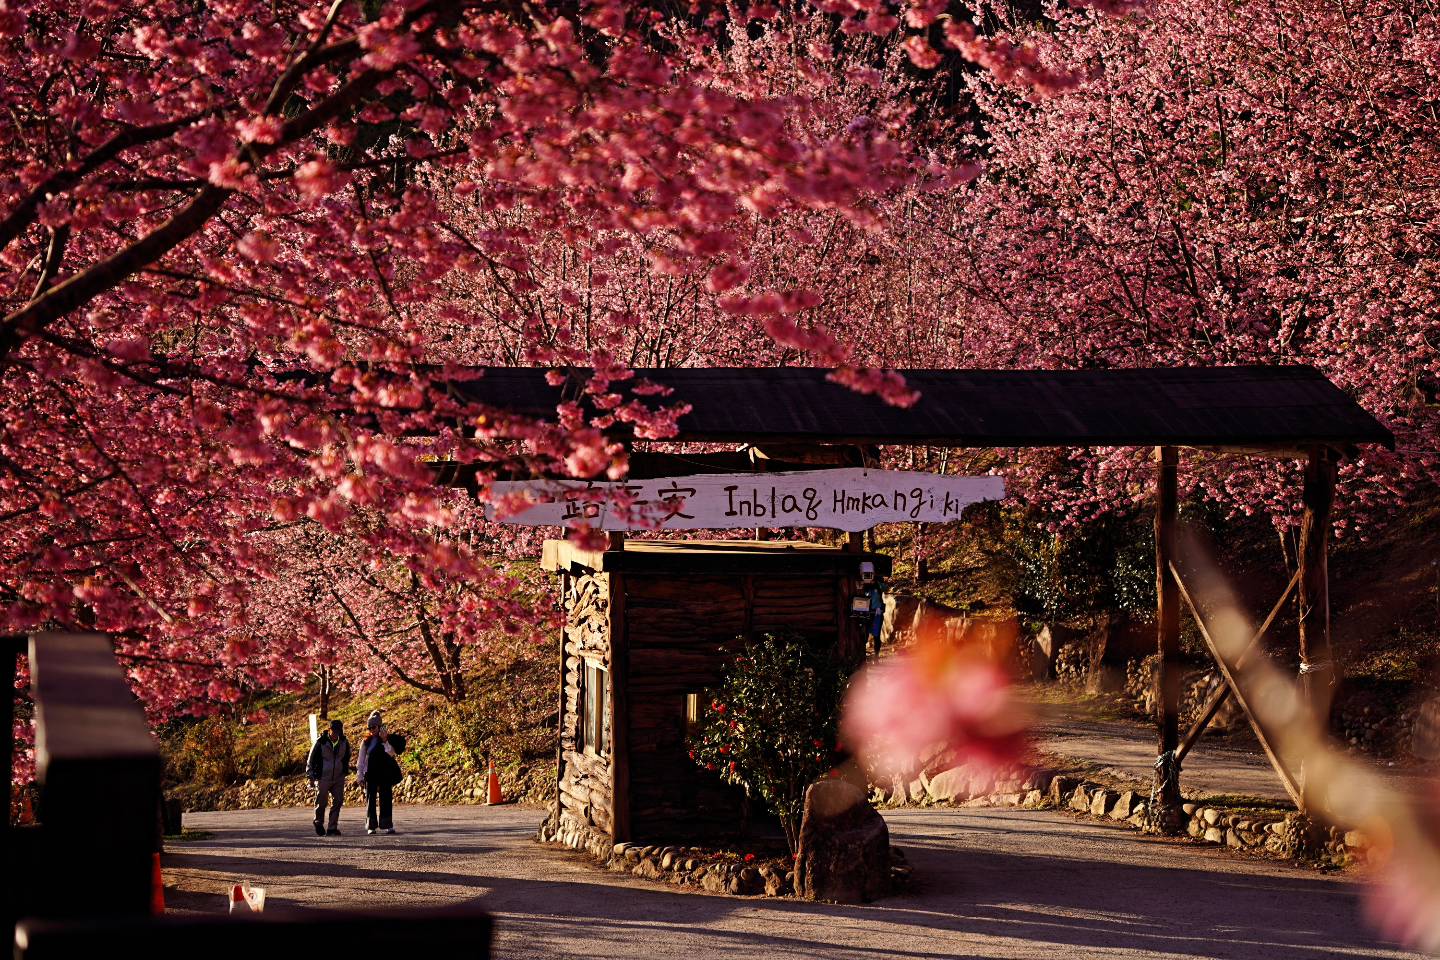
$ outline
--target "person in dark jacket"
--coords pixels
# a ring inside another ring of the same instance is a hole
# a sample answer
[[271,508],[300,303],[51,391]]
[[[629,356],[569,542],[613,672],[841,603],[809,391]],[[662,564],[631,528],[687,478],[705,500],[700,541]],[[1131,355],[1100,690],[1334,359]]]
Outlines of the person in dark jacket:
[[[316,835],[340,835],[338,824],[343,799],[344,785],[350,763],[351,749],[343,731],[343,724],[339,719],[331,721],[329,730],[316,741],[311,750],[307,765],[307,775],[312,785],[317,790],[314,823]],[[328,829],[325,822],[327,804],[329,808]]]
[[396,751],[389,741],[389,734],[377,710],[367,720],[368,732],[362,745],[357,768],[357,776],[366,793],[367,803],[366,829],[372,835],[380,831],[395,835],[392,816],[393,789],[403,777],[396,755]]

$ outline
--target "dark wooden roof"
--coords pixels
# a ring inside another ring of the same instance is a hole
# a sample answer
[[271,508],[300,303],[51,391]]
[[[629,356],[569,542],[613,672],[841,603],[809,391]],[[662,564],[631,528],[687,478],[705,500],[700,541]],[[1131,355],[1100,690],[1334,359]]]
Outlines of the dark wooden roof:
[[566,540],[546,540],[543,545],[542,568],[549,571],[577,572],[588,571],[625,572],[630,574],[697,575],[855,575],[862,560],[871,562],[880,577],[891,573],[891,558],[881,554],[851,551],[803,541],[697,540],[674,541],[626,539],[618,549],[586,550]]
[[[679,440],[746,443],[785,442],[924,445],[966,447],[1105,446],[1156,445],[1293,449],[1320,445],[1395,444],[1391,433],[1349,396],[1309,366],[1030,371],[1012,370],[901,370],[922,398],[910,408],[898,408],[826,380],[827,370],[811,368],[676,368],[638,371],[639,376],[674,389],[666,403],[688,402],[694,410],[681,419]],[[577,397],[581,372],[563,389],[548,385],[544,368],[485,368],[481,377],[455,386],[473,400],[525,416],[552,418],[562,396]]]

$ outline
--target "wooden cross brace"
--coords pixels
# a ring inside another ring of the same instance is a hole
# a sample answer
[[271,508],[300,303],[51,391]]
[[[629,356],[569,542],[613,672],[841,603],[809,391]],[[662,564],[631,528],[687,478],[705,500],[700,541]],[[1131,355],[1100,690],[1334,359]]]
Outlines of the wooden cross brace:
[[[1200,714],[1184,736],[1176,751],[1176,763],[1181,762],[1198,740],[1231,694],[1231,688],[1228,682],[1222,684],[1210,694]],[[1297,570],[1261,625],[1255,632],[1234,664],[1236,670],[1241,669],[1255,650],[1293,593],[1300,579],[1300,574]],[[1181,584],[1181,593],[1189,604],[1189,596]],[[1192,614],[1195,608],[1191,605]]]
[[[1299,579],[1298,572],[1263,625],[1252,638],[1246,648],[1233,667],[1227,663],[1212,636],[1194,600],[1175,566],[1172,562],[1168,568],[1182,599],[1188,608],[1213,659],[1225,680],[1225,691],[1234,696],[1244,712],[1271,764],[1279,776],[1286,791],[1299,810],[1305,809],[1300,782],[1281,760],[1269,736],[1250,705],[1237,679],[1237,669],[1273,621]],[[1210,717],[1203,715],[1185,739],[1191,746]],[[1225,697],[1212,697],[1216,711]],[[1183,756],[1183,752],[1177,748],[1177,758]]]

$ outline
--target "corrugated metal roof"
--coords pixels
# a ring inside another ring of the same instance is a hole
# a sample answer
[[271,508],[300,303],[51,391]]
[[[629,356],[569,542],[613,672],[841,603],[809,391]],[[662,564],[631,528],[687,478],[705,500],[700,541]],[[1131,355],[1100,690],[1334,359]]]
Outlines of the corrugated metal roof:
[[[1172,445],[1283,448],[1377,444],[1393,447],[1392,433],[1316,369],[1306,366],[1247,366],[1233,367],[1038,371],[1020,370],[900,370],[922,399],[904,409],[827,381],[828,370],[812,368],[683,368],[640,370],[638,376],[673,389],[664,403],[688,402],[694,409],[681,420],[678,440],[745,443],[771,441],[976,447]],[[455,385],[458,391],[479,402],[526,416],[552,418],[562,397],[574,397],[587,371],[577,371],[567,388],[550,387],[543,368],[482,368],[480,378]]]

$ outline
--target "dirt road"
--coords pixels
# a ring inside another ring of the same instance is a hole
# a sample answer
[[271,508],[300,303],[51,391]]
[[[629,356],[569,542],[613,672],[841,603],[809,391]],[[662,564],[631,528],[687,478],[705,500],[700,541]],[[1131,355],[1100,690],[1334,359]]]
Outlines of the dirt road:
[[[1090,704],[1049,702],[1035,705],[1038,721],[1033,733],[1035,745],[1046,753],[1084,763],[1098,764],[1097,771],[1147,783],[1151,782],[1157,750],[1155,726],[1132,719],[1103,716]],[[1227,736],[1205,736],[1185,758],[1180,782],[1185,797],[1198,800],[1217,795],[1238,795],[1261,798],[1283,804],[1290,803],[1280,781],[1253,735],[1246,729]],[[1370,759],[1377,773],[1397,789],[1416,791],[1427,788],[1430,779],[1437,775],[1437,769]]]
[[[1127,779],[1151,780],[1157,751],[1155,728],[1136,721],[1094,716],[1082,706],[1045,704],[1033,736],[1039,749],[1056,755],[1101,764],[1101,769]],[[1187,797],[1199,798],[1220,794],[1243,795],[1287,803],[1285,791],[1257,742],[1247,734],[1221,738],[1205,738],[1186,758],[1180,782]]]
[[173,845],[165,860],[169,906],[181,910],[221,910],[225,885],[241,878],[266,887],[270,903],[342,908],[383,904],[417,906],[481,900],[497,919],[497,958],[585,957],[704,960],[720,957],[949,958],[1263,958],[1267,960],[1332,960],[1343,957],[1416,957],[1378,943],[1359,920],[1357,883],[1235,856],[1222,849],[1143,837],[1126,828],[1068,819],[1062,813],[1017,809],[909,809],[887,812],[893,842],[905,849],[920,881],[914,891],[871,905],[852,907],[703,894],[603,871],[580,857],[531,842],[539,811],[512,807],[399,807],[399,836],[365,837],[356,812],[347,809],[341,838],[315,838],[304,809],[186,814],[187,828],[210,832],[210,839]]

